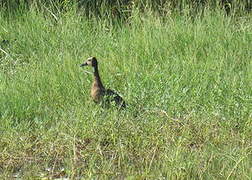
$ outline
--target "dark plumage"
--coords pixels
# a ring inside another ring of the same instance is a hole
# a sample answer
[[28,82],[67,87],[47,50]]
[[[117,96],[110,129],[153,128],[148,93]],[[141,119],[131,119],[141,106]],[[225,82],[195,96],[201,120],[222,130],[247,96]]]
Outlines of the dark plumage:
[[102,83],[99,73],[98,66],[98,62],[96,58],[94,57],[90,57],[84,63],[80,65],[81,67],[85,66],[89,66],[93,67],[94,71],[93,73],[94,77],[94,80],[91,89],[91,96],[95,103],[101,103],[101,102],[106,105],[111,104],[109,103],[114,102],[116,106],[120,107],[121,108],[125,108],[126,106],[126,104],[122,97],[119,95],[114,91],[110,89],[105,89],[105,88]]

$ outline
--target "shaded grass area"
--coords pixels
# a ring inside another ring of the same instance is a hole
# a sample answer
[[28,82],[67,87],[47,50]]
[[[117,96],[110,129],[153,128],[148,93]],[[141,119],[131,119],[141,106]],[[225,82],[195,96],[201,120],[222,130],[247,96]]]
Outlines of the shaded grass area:
[[[167,17],[163,20],[150,13],[140,14],[136,10],[126,24],[116,24],[106,20],[85,19],[70,11],[59,17],[57,22],[31,10],[22,16],[11,19],[0,18],[0,38],[8,40],[1,43],[0,60],[0,153],[0,176],[4,178],[16,176],[27,178],[50,177],[54,178],[62,176],[72,178],[82,177],[89,178],[143,178],[154,179],[159,178],[198,179],[251,179],[251,147],[252,92],[251,88],[252,72],[252,34],[251,17],[232,19],[224,16],[219,12],[207,12],[206,16],[192,21],[185,16]],[[114,109],[102,109],[90,100],[89,94],[92,77],[78,67],[88,56],[97,56],[100,64],[101,76],[106,86],[120,92],[130,105],[126,111],[119,112]]]

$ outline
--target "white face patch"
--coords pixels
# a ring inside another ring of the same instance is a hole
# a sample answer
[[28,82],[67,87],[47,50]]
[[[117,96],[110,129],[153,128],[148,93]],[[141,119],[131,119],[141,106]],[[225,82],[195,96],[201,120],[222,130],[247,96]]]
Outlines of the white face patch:
[[92,65],[92,61],[90,60],[88,60],[87,63],[90,67]]
[[86,63],[90,66],[92,66],[92,60],[95,58],[93,57],[89,57],[88,59],[87,57]]

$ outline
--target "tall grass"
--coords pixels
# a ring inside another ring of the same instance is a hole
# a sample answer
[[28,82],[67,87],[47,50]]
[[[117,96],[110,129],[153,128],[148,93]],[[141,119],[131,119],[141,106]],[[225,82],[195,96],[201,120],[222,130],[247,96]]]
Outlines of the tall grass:
[[252,2],[249,0],[164,0],[112,0],[108,1],[98,0],[77,0],[73,1],[65,0],[2,0],[0,3],[0,8],[7,10],[10,12],[14,12],[21,9],[23,10],[33,8],[43,9],[48,6],[53,7],[55,13],[59,11],[64,11],[75,4],[81,12],[87,16],[93,16],[102,17],[105,15],[109,15],[115,18],[115,17],[123,19],[131,16],[131,13],[136,7],[144,11],[147,8],[159,13],[159,15],[165,15],[171,11],[183,14],[184,11],[189,9],[191,16],[194,16],[201,13],[204,9],[208,9],[217,10],[224,9],[228,15],[233,14],[237,15],[241,15],[252,11]]
[[[251,154],[252,92],[251,88],[252,68],[252,34],[251,17],[241,18],[237,21],[218,11],[206,11],[204,18],[197,18],[193,21],[184,16],[167,16],[162,19],[150,12],[143,14],[135,9],[126,24],[112,23],[108,20],[87,19],[69,10],[57,18],[43,15],[32,10],[8,20],[0,13],[0,38],[10,41],[1,43],[0,64],[0,175],[3,179],[15,176],[25,178],[58,177],[81,178],[97,178],[108,179],[112,178],[147,179],[165,178],[172,179],[251,179]],[[88,56],[96,56],[99,61],[101,76],[106,86],[120,92],[129,105],[127,110],[119,112],[115,109],[103,109],[92,102],[89,94],[92,77],[78,67]]]

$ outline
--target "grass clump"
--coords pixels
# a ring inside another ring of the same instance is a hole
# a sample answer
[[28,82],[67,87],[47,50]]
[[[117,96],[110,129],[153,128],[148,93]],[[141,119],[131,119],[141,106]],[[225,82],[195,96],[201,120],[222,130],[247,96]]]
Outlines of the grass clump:
[[[16,176],[25,178],[58,177],[81,178],[130,178],[208,179],[251,179],[251,113],[252,97],[251,84],[252,34],[251,17],[235,19],[223,15],[219,12],[206,12],[205,18],[197,18],[192,21],[185,16],[179,16],[160,18],[150,13],[138,15],[137,10],[125,25],[107,20],[87,19],[70,11],[63,14],[56,20],[31,10],[12,20],[0,18],[1,29],[0,38],[10,42],[1,44],[0,61],[0,153],[0,176],[3,178]],[[120,112],[114,109],[103,109],[92,102],[89,97],[91,77],[80,69],[78,65],[90,56],[96,56],[100,61],[101,77],[107,86],[120,92],[130,105],[126,111]]]

